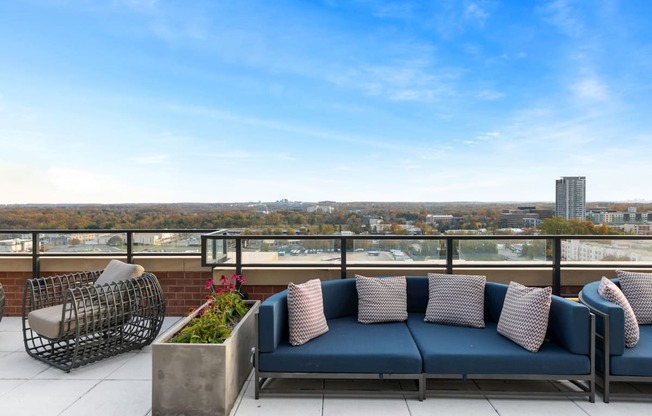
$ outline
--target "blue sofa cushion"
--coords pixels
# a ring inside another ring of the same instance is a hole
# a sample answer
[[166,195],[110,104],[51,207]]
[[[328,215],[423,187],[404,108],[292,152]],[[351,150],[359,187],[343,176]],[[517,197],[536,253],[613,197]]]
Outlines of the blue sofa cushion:
[[356,315],[328,320],[329,332],[301,346],[293,347],[285,340],[281,341],[273,353],[261,352],[259,356],[259,370],[265,372],[351,373],[392,374],[418,374],[422,372],[422,362],[420,353],[405,323],[359,324]]
[[[611,356],[611,375],[642,376],[652,376],[652,325],[640,325],[639,330],[640,336],[638,344],[632,348],[626,348],[622,355]],[[602,367],[601,361],[599,366]],[[600,357],[602,355],[600,350]]]
[[529,352],[496,332],[496,323],[487,321],[484,329],[429,323],[423,321],[424,314],[413,313],[409,316],[407,324],[423,357],[424,372],[431,374],[539,374],[543,375],[560,374],[589,374],[591,369],[589,357],[585,355],[572,354],[560,346],[549,341],[545,341],[537,353]]

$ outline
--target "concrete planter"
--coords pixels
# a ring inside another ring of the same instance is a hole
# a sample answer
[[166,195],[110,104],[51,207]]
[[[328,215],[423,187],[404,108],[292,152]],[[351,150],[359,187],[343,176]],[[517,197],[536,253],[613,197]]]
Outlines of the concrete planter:
[[152,345],[152,416],[189,415],[225,415],[229,414],[244,383],[252,370],[251,355],[256,342],[255,314],[260,306],[260,301],[245,301],[250,307],[249,311],[233,330],[231,336],[222,344],[177,344],[167,342],[193,318],[196,312],[177,323],[157,339]]

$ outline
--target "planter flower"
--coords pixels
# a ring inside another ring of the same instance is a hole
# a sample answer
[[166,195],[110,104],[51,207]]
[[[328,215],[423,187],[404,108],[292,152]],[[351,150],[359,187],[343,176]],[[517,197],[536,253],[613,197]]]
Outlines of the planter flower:
[[196,415],[228,415],[231,410],[240,391],[252,369],[251,356],[256,343],[255,314],[261,302],[244,300],[238,288],[246,280],[236,274],[229,279],[223,275],[217,285],[211,278],[205,286],[210,292],[205,303],[169,329],[152,344],[152,416],[189,414]]
[[[238,288],[240,284],[247,283],[245,279],[238,275],[231,276],[231,282],[223,275],[220,279],[221,286],[216,285],[211,278],[205,284],[206,289],[211,291],[206,303],[198,310],[194,317],[170,342],[177,343],[223,343],[231,334],[231,330],[239,320],[245,316],[249,308]],[[191,309],[191,313],[196,311]]]

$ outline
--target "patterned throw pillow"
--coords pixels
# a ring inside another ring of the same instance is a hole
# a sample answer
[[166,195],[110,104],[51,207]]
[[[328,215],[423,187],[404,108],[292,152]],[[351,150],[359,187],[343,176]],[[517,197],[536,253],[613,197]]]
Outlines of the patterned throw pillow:
[[497,327],[497,332],[531,352],[537,352],[543,343],[547,330],[552,291],[551,287],[541,288],[535,288],[527,287],[515,282],[510,282]]
[[622,307],[624,311],[625,322],[624,326],[625,332],[625,343],[626,347],[631,348],[637,344],[639,340],[639,327],[633,310],[623,292],[610,280],[605,277],[602,277],[598,290],[599,295],[606,300]]
[[289,329],[290,337],[289,341],[291,345],[296,346],[302,345],[311,340],[329,331],[324,313],[321,283],[319,279],[314,279],[302,284],[289,283],[287,298]]
[[405,276],[374,278],[356,275],[356,286],[358,294],[358,322],[367,324],[372,323],[390,322],[403,321],[407,320],[407,288]]
[[484,299],[486,276],[434,274],[429,272],[429,298],[424,321],[480,328],[485,328],[484,315]]
[[620,286],[623,293],[629,302],[639,324],[652,324],[652,273],[645,273],[617,270],[617,276],[620,280]]

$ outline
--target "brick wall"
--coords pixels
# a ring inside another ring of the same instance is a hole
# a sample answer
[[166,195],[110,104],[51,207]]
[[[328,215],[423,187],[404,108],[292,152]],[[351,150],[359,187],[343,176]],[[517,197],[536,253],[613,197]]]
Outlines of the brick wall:
[[[205,301],[209,293],[205,288],[205,284],[207,280],[213,277],[212,272],[157,272],[155,273],[163,289],[164,294],[167,301],[167,308],[166,315],[171,316],[179,316],[186,315],[190,310],[199,306]],[[246,284],[242,286],[242,292],[246,294],[250,300],[264,300],[268,297],[277,292],[286,289],[287,286],[265,285],[248,285]]]
[[0,284],[2,284],[5,294],[6,303],[5,306],[5,316],[22,316],[22,302],[24,286],[24,282],[31,277],[31,273],[27,272],[6,272],[0,271]]
[[[190,309],[200,306],[204,301],[208,292],[205,288],[205,282],[212,277],[212,271],[163,272],[159,271],[154,272],[162,287],[167,303],[166,316],[182,316],[187,314]],[[0,283],[4,286],[6,301],[5,316],[22,316],[22,300],[25,281],[32,277],[30,272],[0,272]],[[287,285],[249,285],[245,284],[242,288],[243,293],[247,294],[248,298],[254,300],[264,300],[273,294],[285,289]],[[70,271],[57,272],[49,271],[40,275],[47,276],[70,273]]]

